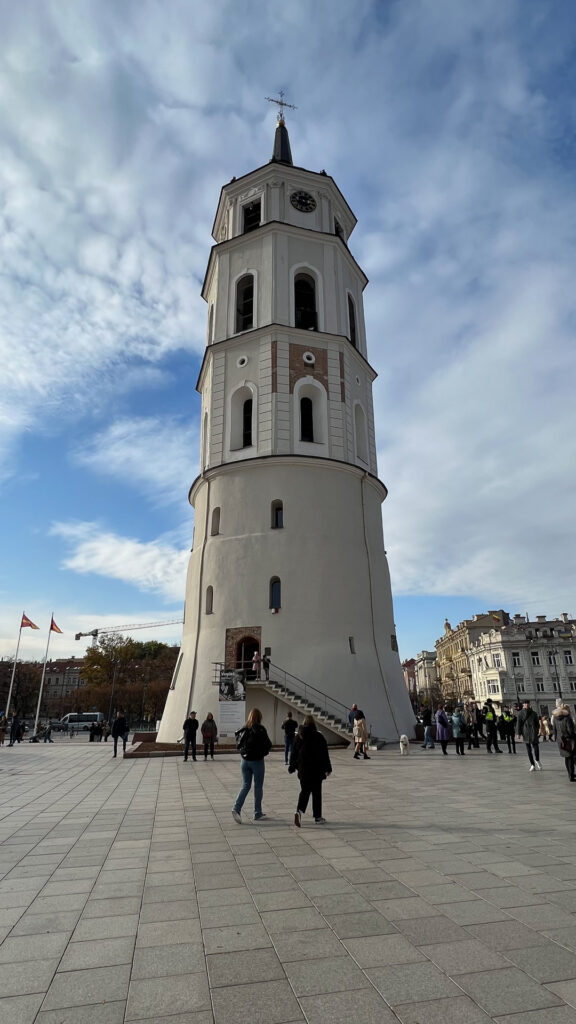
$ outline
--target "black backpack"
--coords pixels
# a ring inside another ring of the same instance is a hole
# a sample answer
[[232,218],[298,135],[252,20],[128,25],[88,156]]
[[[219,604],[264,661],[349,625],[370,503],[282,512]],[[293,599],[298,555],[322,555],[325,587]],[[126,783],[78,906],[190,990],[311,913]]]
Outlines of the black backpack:
[[237,748],[245,760],[261,760],[268,754],[271,748],[271,743],[265,729],[258,725],[257,727],[249,728],[244,727],[235,734],[236,738]]

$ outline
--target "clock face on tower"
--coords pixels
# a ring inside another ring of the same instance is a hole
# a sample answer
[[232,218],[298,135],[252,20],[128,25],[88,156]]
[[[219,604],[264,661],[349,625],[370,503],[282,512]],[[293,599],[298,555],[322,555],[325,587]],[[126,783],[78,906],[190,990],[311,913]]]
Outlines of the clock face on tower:
[[305,191],[300,190],[293,192],[290,196],[290,201],[294,208],[302,212],[310,213],[314,211],[316,207],[316,201],[312,195]]

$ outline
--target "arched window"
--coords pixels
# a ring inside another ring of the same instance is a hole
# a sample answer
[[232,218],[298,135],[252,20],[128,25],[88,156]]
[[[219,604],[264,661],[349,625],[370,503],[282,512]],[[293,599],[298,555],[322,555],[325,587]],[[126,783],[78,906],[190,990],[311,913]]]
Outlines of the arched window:
[[272,577],[269,586],[269,607],[272,609],[281,609],[281,580],[277,577]]
[[246,384],[235,390],[232,395],[230,405],[230,450],[240,450],[254,445],[255,429],[255,410],[256,406],[254,389]]
[[348,308],[349,330],[349,334],[350,340],[353,346],[356,347],[356,327],[355,304],[350,294],[348,294]]
[[303,397],[300,401],[300,441],[314,443],[314,426],[313,403],[311,397]]
[[203,421],[202,442],[202,467],[203,471],[207,467],[208,461],[208,413],[205,413]]
[[250,447],[252,444],[252,420],[253,402],[252,398],[244,400],[242,412],[242,448]]
[[271,505],[271,529],[278,529],[283,528],[283,502],[279,499],[275,499]]
[[208,325],[208,344],[213,340],[213,332],[214,310],[214,305],[215,304],[211,303],[209,308]]
[[209,585],[206,589],[205,614],[213,614],[213,587]]
[[354,409],[355,442],[356,452],[356,458],[367,465],[369,460],[368,457],[368,447],[366,423],[366,417],[362,406],[356,402]]
[[254,275],[248,274],[239,279],[236,285],[236,302],[235,331],[240,332],[251,329],[253,325],[254,285]]
[[304,273],[300,273],[295,276],[294,283],[294,292],[295,326],[305,330],[318,330],[318,319],[316,305],[316,287],[314,279],[309,275]]
[[220,507],[215,507],[212,512],[211,531],[211,535],[214,536],[218,535],[220,532]]

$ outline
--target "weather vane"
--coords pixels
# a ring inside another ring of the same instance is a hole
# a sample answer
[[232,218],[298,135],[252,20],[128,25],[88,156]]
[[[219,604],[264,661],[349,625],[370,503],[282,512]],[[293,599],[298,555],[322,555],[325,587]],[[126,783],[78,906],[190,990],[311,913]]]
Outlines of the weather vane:
[[279,123],[284,123],[284,108],[297,109],[295,105],[288,103],[284,100],[284,90],[279,90],[279,99],[269,97],[265,97],[267,101],[278,105],[279,109],[277,117]]

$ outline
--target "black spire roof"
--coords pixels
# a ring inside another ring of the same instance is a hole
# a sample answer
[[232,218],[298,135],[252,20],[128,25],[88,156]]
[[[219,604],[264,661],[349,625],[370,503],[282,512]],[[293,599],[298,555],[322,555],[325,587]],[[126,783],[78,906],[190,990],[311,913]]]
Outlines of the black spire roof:
[[279,117],[275,132],[274,147],[272,157],[270,162],[276,162],[286,164],[292,166],[293,163],[288,132],[283,119]]

